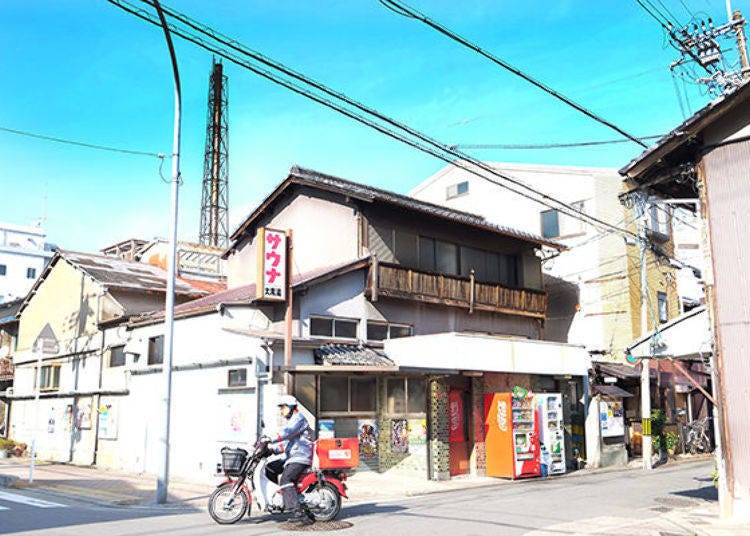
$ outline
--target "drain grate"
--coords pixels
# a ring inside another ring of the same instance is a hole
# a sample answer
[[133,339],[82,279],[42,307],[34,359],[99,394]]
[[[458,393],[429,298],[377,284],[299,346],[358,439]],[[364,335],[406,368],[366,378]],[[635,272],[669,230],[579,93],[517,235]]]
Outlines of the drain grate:
[[653,500],[659,504],[675,508],[682,508],[691,507],[696,505],[696,501],[689,499],[680,498],[672,497],[658,497]]
[[323,522],[318,522],[307,524],[295,522],[287,522],[280,524],[281,528],[288,531],[307,532],[316,532],[340,530],[350,528],[354,525],[350,522],[346,521],[335,521]]
[[665,513],[669,512],[673,510],[674,509],[669,507],[663,506],[659,506],[657,507],[651,507],[650,510],[653,511],[661,513]]

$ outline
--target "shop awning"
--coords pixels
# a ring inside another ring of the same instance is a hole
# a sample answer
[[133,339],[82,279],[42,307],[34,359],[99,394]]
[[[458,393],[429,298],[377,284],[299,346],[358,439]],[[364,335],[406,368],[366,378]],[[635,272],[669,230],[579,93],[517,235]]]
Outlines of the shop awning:
[[[640,380],[641,374],[640,367],[636,367],[628,365],[615,363],[604,363],[596,362],[592,364],[598,373],[603,376],[609,376],[624,380]],[[652,378],[656,378],[656,373],[654,370],[650,370],[650,375]]]
[[634,357],[639,358],[651,356],[652,336],[653,338],[653,357],[659,358],[672,357],[679,359],[698,358],[711,354],[711,342],[705,305],[692,310],[662,325],[656,330],[651,332],[633,342],[625,351]]
[[549,375],[564,375],[587,376],[591,363],[589,354],[583,346],[543,341],[453,332],[385,340],[385,354],[401,368],[418,369],[518,373]]
[[628,397],[633,397],[633,394],[615,385],[593,385],[592,390],[596,393],[602,394],[606,396],[627,398]]

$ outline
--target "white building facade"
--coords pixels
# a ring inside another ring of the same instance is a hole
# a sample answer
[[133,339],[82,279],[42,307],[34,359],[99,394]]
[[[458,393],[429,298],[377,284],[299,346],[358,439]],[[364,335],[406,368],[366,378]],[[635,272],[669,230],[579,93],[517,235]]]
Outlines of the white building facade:
[[48,246],[45,242],[45,232],[37,227],[23,226],[0,222],[0,302],[9,301],[25,296],[52,257],[54,252],[48,250]]

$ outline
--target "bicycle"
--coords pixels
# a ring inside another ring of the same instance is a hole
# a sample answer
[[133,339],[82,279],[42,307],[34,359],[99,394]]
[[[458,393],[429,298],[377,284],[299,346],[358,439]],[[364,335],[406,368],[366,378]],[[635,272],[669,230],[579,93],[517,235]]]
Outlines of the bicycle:
[[700,420],[688,423],[688,428],[689,428],[685,442],[685,448],[690,454],[694,455],[700,452],[701,453],[709,452],[711,448],[710,441],[707,434],[708,416]]

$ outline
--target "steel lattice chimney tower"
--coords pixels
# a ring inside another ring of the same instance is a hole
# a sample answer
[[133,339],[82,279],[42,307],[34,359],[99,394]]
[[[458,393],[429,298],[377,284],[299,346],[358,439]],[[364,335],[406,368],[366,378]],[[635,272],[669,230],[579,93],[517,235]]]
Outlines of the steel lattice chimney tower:
[[207,126],[204,163],[199,241],[203,245],[216,246],[224,248],[228,247],[228,158],[227,77],[223,73],[223,65],[214,58],[209,81]]

